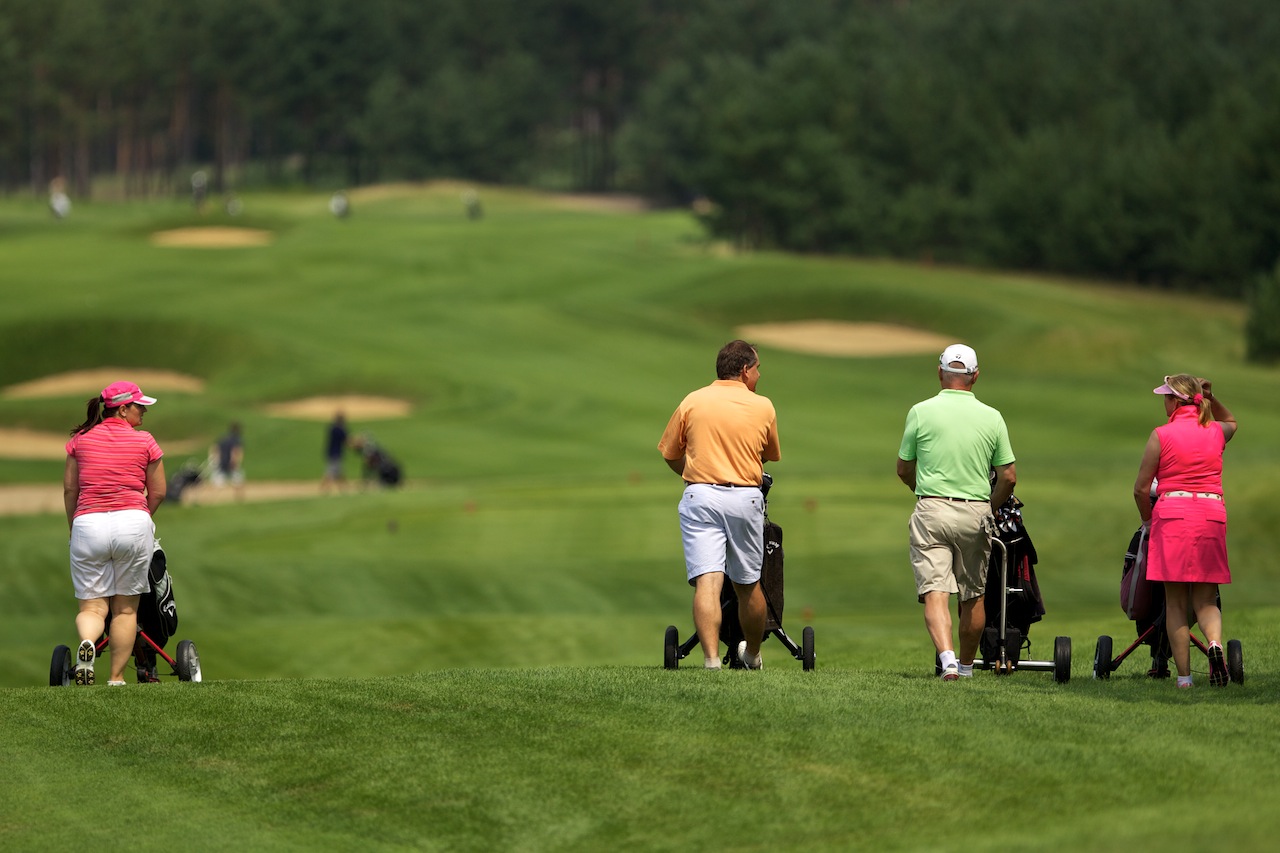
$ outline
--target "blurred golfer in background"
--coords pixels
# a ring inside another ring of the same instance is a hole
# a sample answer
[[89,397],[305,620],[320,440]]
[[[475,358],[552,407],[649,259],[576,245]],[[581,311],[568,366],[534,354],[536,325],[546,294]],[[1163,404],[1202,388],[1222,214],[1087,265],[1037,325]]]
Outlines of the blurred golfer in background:
[[716,381],[687,395],[670,419],[657,447],[669,466],[686,484],[678,509],[688,581],[694,588],[693,616],[707,669],[720,669],[719,640],[722,613],[720,597],[726,573],[737,593],[740,622],[745,640],[739,645],[738,656],[748,669],[762,669],[760,646],[766,625],[766,602],[759,584],[764,554],[763,462],[781,460],[775,409],[769,398],[754,393],[760,376],[758,352],[751,344],[737,339],[724,346],[716,358]]
[[326,433],[325,469],[321,484],[321,491],[326,492],[335,486],[340,490],[345,487],[345,476],[343,466],[343,457],[347,446],[348,436],[344,412],[338,411],[327,428]]
[[137,607],[140,595],[150,590],[148,572],[155,547],[153,514],[167,495],[161,449],[150,433],[139,429],[148,407],[157,403],[131,382],[115,382],[87,402],[86,421],[73,430],[65,448],[64,501],[70,532],[70,565],[75,595],[80,602],[76,625],[80,640],[74,677],[77,685],[93,685],[96,641],[103,634],[107,613],[111,615],[110,635],[111,661],[110,686],[124,686],[124,669],[133,652],[137,631]]
[[[972,676],[973,665],[986,620],[983,598],[995,524],[994,512],[1013,492],[1016,482],[1015,460],[1002,414],[977,400],[972,391],[979,375],[976,352],[964,344],[953,344],[941,354],[937,373],[941,388],[938,395],[914,405],[908,414],[897,460],[897,477],[918,496],[909,524],[910,555],[927,630],[935,646],[945,682]],[[954,650],[950,595],[959,594],[959,660]],[[989,474],[994,467],[996,474],[994,489]]]
[[220,488],[230,483],[237,499],[243,499],[245,479],[243,465],[244,457],[242,427],[238,422],[232,422],[229,426],[227,433],[223,436],[210,448],[211,478],[213,485]]

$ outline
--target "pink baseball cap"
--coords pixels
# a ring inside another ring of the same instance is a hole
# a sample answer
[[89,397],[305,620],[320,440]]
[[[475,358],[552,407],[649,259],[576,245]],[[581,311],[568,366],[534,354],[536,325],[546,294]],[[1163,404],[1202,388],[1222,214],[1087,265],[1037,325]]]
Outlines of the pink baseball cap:
[[118,381],[106,387],[101,393],[101,399],[105,408],[113,408],[132,403],[136,403],[146,406],[154,405],[158,400],[143,394],[138,385],[124,381]]

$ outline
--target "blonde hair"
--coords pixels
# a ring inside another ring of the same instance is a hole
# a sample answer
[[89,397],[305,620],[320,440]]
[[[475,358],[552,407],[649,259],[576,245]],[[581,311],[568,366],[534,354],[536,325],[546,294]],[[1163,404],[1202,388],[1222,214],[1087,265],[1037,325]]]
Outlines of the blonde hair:
[[1193,405],[1197,407],[1198,415],[1198,423],[1202,426],[1206,425],[1213,420],[1210,401],[1204,396],[1202,383],[1199,379],[1188,374],[1177,374],[1166,377],[1165,384],[1174,392],[1173,396],[1177,402],[1177,406]]

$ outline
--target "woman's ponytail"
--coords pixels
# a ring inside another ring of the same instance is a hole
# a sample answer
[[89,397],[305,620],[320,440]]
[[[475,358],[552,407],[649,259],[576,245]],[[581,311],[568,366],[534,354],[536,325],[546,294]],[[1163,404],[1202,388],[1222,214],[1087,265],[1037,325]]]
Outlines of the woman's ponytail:
[[102,422],[103,418],[102,400],[100,396],[96,395],[87,401],[86,410],[86,421],[73,429],[70,434],[74,436],[85,432]]

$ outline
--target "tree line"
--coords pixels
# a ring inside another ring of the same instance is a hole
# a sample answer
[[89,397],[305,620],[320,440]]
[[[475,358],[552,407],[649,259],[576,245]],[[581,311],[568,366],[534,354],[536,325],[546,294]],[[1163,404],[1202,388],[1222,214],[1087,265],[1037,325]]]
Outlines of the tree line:
[[643,81],[654,38],[669,30],[683,3],[668,0],[295,0],[0,0],[0,187],[43,192],[49,180],[62,177],[73,195],[87,195],[96,176],[114,174],[133,195],[165,189],[178,171],[198,162],[212,167],[213,190],[224,190],[235,172],[241,180],[361,183],[388,179],[462,175],[477,180],[542,183],[599,191],[617,186],[614,136]]
[[1056,271],[1243,295],[1260,276],[1273,278],[1280,249],[1280,9],[1275,0],[1020,0],[361,0],[0,0],[0,186],[40,191],[56,176],[84,196],[96,175],[111,174],[131,193],[165,192],[190,164],[209,164],[215,191],[231,181],[338,183],[453,177],[590,191],[632,191],[666,203],[700,200],[709,232],[751,247],[872,254]]

